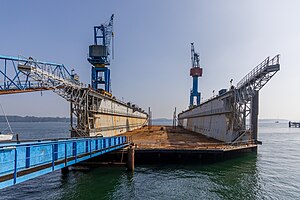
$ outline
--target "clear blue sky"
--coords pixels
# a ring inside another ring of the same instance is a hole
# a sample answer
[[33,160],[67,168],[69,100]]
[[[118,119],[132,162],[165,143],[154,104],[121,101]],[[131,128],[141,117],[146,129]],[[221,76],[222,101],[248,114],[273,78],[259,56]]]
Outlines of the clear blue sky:
[[[235,84],[266,57],[281,53],[281,71],[262,89],[260,97],[260,118],[275,118],[300,119],[300,99],[299,84],[300,66],[299,62],[300,30],[299,24],[300,14],[300,1],[251,0],[247,1],[229,0],[225,1],[175,0],[154,0],[142,1],[138,0],[84,1],[57,0],[45,1],[26,1],[2,0],[1,4],[0,21],[0,54],[4,55],[33,57],[40,60],[62,63],[69,69],[74,68],[81,78],[81,82],[90,83],[90,65],[87,60],[88,45],[93,43],[93,26],[108,20],[111,14],[115,14],[114,28],[115,34],[115,58],[111,66],[112,92],[117,98],[136,103],[145,109],[150,105],[155,118],[163,117],[171,118],[175,105],[180,112],[188,107],[189,99],[189,91],[193,83],[189,76],[190,60],[190,42],[194,42],[196,51],[200,53],[201,62],[204,72],[199,82],[200,90],[204,99],[211,97],[213,91],[229,87],[229,81],[232,77]],[[8,114],[44,116],[69,116],[69,106],[66,101],[49,90],[42,95],[38,92],[13,95],[0,96],[0,100]]]

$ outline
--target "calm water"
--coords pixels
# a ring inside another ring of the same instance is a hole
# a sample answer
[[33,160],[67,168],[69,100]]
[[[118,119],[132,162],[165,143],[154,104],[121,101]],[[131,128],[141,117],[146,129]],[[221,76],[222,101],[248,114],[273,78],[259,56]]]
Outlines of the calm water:
[[[122,168],[99,168],[84,172],[72,171],[66,176],[62,176],[60,171],[54,172],[0,191],[0,199],[76,199],[80,200],[85,199],[300,199],[300,129],[296,128],[287,129],[287,123],[260,123],[259,132],[259,137],[263,144],[259,149],[257,155],[252,154],[247,156],[218,163],[206,165],[191,165],[187,166],[181,165],[159,166],[137,166],[134,174],[128,172]],[[20,138],[25,139],[47,137],[45,138],[68,137],[68,123],[11,123],[14,131],[21,134]],[[4,124],[0,123],[0,127]]]

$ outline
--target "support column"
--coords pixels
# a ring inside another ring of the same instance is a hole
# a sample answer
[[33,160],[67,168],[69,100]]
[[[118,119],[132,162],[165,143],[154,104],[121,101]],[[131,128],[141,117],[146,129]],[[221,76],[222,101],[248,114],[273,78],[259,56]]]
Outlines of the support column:
[[71,133],[72,135],[73,125],[73,105],[71,101],[70,104],[70,127]]
[[255,96],[252,97],[251,106],[251,123],[252,127],[253,135],[252,139],[256,140],[258,139],[257,135],[258,129],[258,121],[259,105],[259,93],[257,92]]
[[128,150],[128,156],[127,165],[127,169],[128,171],[132,171],[133,173],[134,169],[134,153],[135,151],[133,146],[131,145]]

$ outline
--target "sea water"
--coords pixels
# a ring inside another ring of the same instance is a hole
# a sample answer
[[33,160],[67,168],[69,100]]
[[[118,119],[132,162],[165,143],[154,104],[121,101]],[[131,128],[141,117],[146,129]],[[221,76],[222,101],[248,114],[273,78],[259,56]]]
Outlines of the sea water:
[[[33,200],[44,199],[70,199],[68,200],[100,199],[220,199],[300,199],[300,128],[288,128],[287,122],[274,123],[275,121],[259,122],[259,140],[263,142],[263,145],[259,146],[257,154],[251,154],[222,162],[211,164],[183,165],[148,165],[136,166],[134,173],[127,172],[125,168],[97,168],[86,171],[71,171],[66,175],[62,175],[60,171],[56,171],[22,183],[0,190],[0,199],[29,199]],[[14,132],[19,134],[21,139],[28,139],[69,137],[69,124],[52,122],[50,123],[18,123],[11,123]],[[0,127],[5,125],[0,123]]]

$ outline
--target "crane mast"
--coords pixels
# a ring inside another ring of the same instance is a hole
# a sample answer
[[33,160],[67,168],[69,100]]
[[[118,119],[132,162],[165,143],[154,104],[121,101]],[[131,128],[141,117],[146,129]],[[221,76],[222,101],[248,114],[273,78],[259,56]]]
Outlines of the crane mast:
[[189,107],[191,108],[195,106],[200,104],[201,93],[199,92],[198,91],[198,78],[201,77],[202,77],[202,73],[203,69],[200,66],[200,58],[199,54],[195,52],[194,47],[194,43],[191,43],[191,62],[192,66],[190,70],[190,76],[192,76],[193,80],[193,86],[190,95],[190,105]]
[[[110,85],[110,69],[106,66],[111,64],[110,63],[110,47],[113,37],[113,21],[114,15],[112,15],[108,23],[101,24],[100,26],[94,26],[94,44],[89,46],[89,58],[87,59],[92,66],[91,75],[91,82],[92,88],[96,90],[100,89],[104,90],[109,93],[111,92]],[[100,87],[102,86],[103,88]]]
[[[94,116],[103,112],[98,109],[103,98],[111,98],[109,85],[110,81],[110,70],[105,66],[110,65],[109,54],[110,56],[110,45],[113,34],[112,29],[114,15],[112,15],[110,21],[107,23],[94,27],[94,45],[89,45],[89,56],[88,61],[93,65],[92,70],[92,87],[87,87],[79,81],[79,77],[73,73],[69,73],[62,64],[58,64],[39,61],[32,59],[32,58],[20,60],[14,59],[18,61],[18,70],[27,76],[36,81],[41,85],[48,89],[52,90],[56,93],[70,102],[71,136],[74,137],[88,136],[93,131],[95,122],[94,121]],[[104,84],[104,90],[100,90],[99,85]],[[77,122],[75,125],[72,120],[76,118]]]

